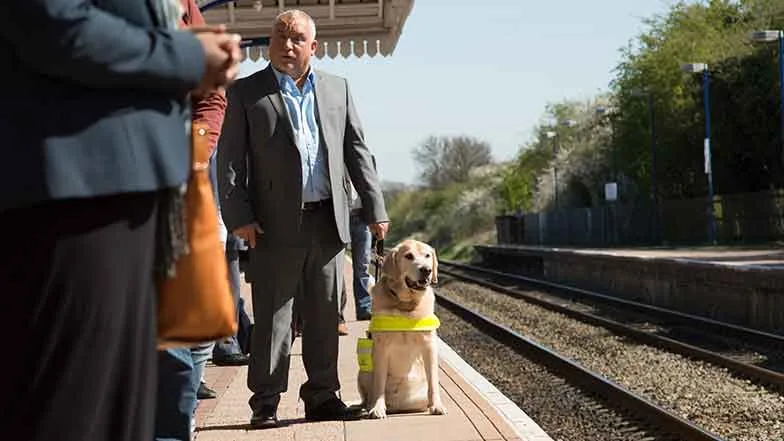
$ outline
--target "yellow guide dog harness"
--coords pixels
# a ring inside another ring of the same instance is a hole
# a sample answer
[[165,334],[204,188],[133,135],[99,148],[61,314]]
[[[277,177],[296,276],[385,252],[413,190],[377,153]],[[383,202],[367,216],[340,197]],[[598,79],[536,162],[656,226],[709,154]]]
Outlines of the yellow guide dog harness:
[[[417,319],[413,319],[408,317],[391,315],[373,315],[370,322],[368,330],[369,335],[375,332],[404,331],[430,331],[438,329],[440,322],[435,314],[431,314],[425,317]],[[357,342],[357,358],[360,372],[372,372],[373,368],[372,351],[373,343],[371,338],[359,338]]]

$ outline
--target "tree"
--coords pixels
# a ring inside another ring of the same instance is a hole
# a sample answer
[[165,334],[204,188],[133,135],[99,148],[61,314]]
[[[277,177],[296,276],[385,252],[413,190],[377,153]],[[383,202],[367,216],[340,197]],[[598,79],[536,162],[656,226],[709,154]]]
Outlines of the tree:
[[[503,212],[528,211],[553,206],[555,197],[554,191],[553,168],[558,168],[559,199],[566,202],[562,206],[577,206],[581,207],[595,205],[601,198],[602,185],[608,177],[609,149],[612,128],[599,113],[598,108],[608,108],[608,97],[600,96],[590,101],[566,101],[548,104],[541,123],[534,128],[533,140],[522,147],[515,163],[504,173],[502,181],[497,190]],[[569,126],[561,123],[569,120],[578,124]],[[548,132],[554,132],[556,137],[547,137]]]
[[413,158],[418,168],[421,181],[432,188],[437,188],[452,183],[466,182],[472,169],[492,163],[491,147],[488,143],[469,136],[443,137],[430,136],[412,151]]
[[683,74],[678,67],[685,62],[708,62],[711,74],[712,142],[714,185],[717,193],[751,192],[784,185],[784,170],[778,156],[781,152],[778,131],[778,107],[775,45],[752,46],[748,37],[752,30],[781,28],[784,24],[784,4],[779,0],[708,0],[675,3],[667,13],[647,20],[647,29],[624,50],[612,85],[618,106],[615,146],[623,173],[642,187],[645,195],[651,180],[650,129],[646,99],[639,97],[639,90],[653,93],[656,113],[658,189],[660,196],[667,199],[701,197],[707,194],[707,183],[703,172],[704,117],[700,76]]

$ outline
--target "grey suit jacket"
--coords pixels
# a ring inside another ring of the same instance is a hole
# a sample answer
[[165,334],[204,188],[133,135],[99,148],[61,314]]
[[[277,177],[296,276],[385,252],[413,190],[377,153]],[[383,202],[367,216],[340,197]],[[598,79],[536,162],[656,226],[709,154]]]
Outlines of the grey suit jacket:
[[[223,220],[230,231],[257,221],[264,231],[259,240],[261,245],[279,246],[288,244],[296,237],[300,222],[302,203],[302,174],[299,152],[281,93],[272,69],[269,65],[264,70],[237,81],[228,91],[228,104],[218,148],[219,187]],[[349,223],[349,187],[346,174],[354,184],[363,204],[363,215],[367,223],[383,222],[388,220],[381,189],[370,151],[365,144],[362,129],[345,79],[316,70],[316,111],[322,142],[326,147],[334,213],[339,237],[345,243],[350,242]]]

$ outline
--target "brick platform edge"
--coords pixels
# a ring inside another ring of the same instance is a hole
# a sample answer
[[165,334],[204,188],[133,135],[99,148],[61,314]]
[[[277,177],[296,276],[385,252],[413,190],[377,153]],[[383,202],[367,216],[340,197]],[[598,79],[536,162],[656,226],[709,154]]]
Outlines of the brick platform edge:
[[[465,387],[461,387],[462,391],[471,398],[474,403],[481,403],[480,408],[483,414],[492,421],[499,418],[512,428],[518,438],[528,441],[553,441],[549,435],[514,403],[465,361],[446,343],[439,339],[439,358],[447,364],[465,381]],[[498,427],[504,425],[499,423]]]
[[732,266],[701,260],[627,255],[613,255],[597,252],[551,249],[529,249],[509,247],[476,246],[484,262],[498,269],[545,279],[620,297],[740,325],[774,332],[784,330],[784,270],[751,266]]
[[199,400],[196,411],[196,416],[197,426],[206,421],[209,416],[213,412],[219,401],[228,389],[234,379],[240,371],[240,367],[219,367],[209,362],[205,370],[204,378],[206,385],[215,390],[217,394],[217,398],[204,400]]

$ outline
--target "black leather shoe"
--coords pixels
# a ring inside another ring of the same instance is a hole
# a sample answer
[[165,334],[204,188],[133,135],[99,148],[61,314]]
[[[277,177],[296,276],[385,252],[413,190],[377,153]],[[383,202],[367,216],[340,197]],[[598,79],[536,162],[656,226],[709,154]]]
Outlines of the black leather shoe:
[[249,364],[249,358],[247,355],[239,353],[235,353],[233,354],[229,354],[223,357],[219,358],[213,358],[212,362],[217,366],[244,366]]
[[209,388],[206,384],[202,382],[199,386],[197,393],[197,399],[203,400],[204,399],[213,399],[217,397],[217,393],[213,389]]
[[261,408],[254,410],[249,424],[254,428],[259,429],[272,428],[277,427],[279,423],[276,412],[276,408],[271,406],[262,406]]
[[356,420],[361,418],[361,410],[346,406],[344,402],[337,397],[333,397],[318,406],[313,407],[305,403],[305,419],[311,421],[339,421]]

